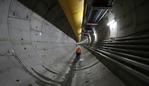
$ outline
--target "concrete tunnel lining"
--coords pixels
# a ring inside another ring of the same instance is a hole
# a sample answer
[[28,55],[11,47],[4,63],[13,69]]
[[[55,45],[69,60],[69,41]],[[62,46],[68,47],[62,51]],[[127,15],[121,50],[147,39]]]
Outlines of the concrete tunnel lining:
[[[1,22],[0,27],[1,31],[0,32],[0,50],[1,54],[0,63],[0,75],[1,81],[0,79],[0,84],[4,86],[17,86],[15,85],[23,86],[27,86],[28,84],[32,84],[36,86],[38,86],[37,83],[42,83],[37,81],[39,80],[50,85],[48,86],[54,85],[59,86],[59,82],[63,81],[65,73],[69,67],[69,62],[73,55],[74,57],[74,51],[76,46],[76,42],[71,38],[65,34],[56,27],[33,12],[24,6],[16,0],[2,0],[4,1],[0,1],[0,13],[1,11],[0,18]],[[91,72],[92,77],[93,77],[91,81],[92,82],[99,80],[101,86],[110,86],[111,83],[115,86],[126,86],[116,77],[100,62],[90,68],[86,68],[98,60],[90,53],[84,48],[82,48],[84,53],[81,57],[85,58],[80,69],[85,68],[85,70],[76,71],[76,74],[72,86],[79,86],[83,85],[86,81],[85,82],[85,75],[92,70],[95,70]],[[43,66],[48,67],[48,69],[61,74],[55,74],[50,72],[46,70]],[[98,72],[98,68],[101,71],[103,67],[105,69],[102,73],[102,71]],[[82,82],[76,83],[79,81],[78,80],[82,79],[84,78]],[[53,82],[52,81],[48,79],[52,79],[54,81],[58,82],[58,84]],[[97,86],[98,82],[93,86]],[[88,83],[85,85],[90,86]],[[97,72],[98,76],[95,76]],[[89,79],[90,76],[86,76]],[[79,79],[79,77],[78,76],[82,77]],[[45,79],[44,78],[49,78],[46,80],[47,79]],[[79,75],[82,74],[84,75]],[[104,75],[99,75],[102,74]]]

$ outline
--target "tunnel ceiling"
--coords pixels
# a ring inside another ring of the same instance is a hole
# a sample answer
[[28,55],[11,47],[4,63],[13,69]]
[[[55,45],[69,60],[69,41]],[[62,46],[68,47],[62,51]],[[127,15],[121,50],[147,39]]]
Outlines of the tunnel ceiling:
[[57,27],[62,31],[75,40],[77,40],[74,33],[72,28],[69,23],[62,9],[59,4],[58,0],[17,0],[19,1],[30,9],[35,12],[39,15],[41,16],[48,21]]
[[84,4],[84,0],[59,0],[59,2],[64,11],[65,15],[67,16],[68,20],[71,25],[72,28],[74,32],[78,42],[81,41],[82,26],[83,16]]

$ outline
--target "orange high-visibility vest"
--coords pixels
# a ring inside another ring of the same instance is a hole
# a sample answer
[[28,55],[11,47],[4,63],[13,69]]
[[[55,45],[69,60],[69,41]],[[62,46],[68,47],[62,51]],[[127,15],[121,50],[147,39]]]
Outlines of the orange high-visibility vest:
[[82,49],[78,48],[76,49],[76,53],[81,54],[81,50]]

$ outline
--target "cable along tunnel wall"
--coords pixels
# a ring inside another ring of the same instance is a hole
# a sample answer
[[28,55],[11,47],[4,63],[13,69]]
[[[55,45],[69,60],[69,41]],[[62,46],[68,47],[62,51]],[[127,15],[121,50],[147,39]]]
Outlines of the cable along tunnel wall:
[[[113,6],[106,15],[100,23],[100,25],[96,27],[96,28],[98,35],[98,43],[97,43],[91,48],[90,46],[90,49],[94,55],[96,55],[98,59],[102,62],[112,71],[117,75],[129,86],[148,86],[149,84],[149,34],[149,27],[148,29],[149,21],[149,16],[148,18],[149,13],[148,11],[149,5],[149,1],[147,0],[115,0]],[[116,24],[111,23],[112,27],[117,31],[114,37],[109,37],[110,30],[108,23],[112,21],[116,22]],[[112,26],[116,26],[115,28]]]
[[68,61],[69,61],[75,47],[75,41],[61,31],[51,24],[39,16],[35,13],[28,9],[17,1],[15,0],[0,0],[0,81],[1,85],[6,86],[18,86],[16,85],[23,86],[37,86],[37,83],[43,85],[42,81],[48,84],[50,84],[55,85],[60,83],[64,79],[63,76],[68,67]]
[[[76,42],[57,28],[24,6],[16,0],[0,0],[0,85],[5,86],[58,86],[62,85],[65,80],[65,75],[68,75],[66,74],[65,74],[69,68],[69,64],[70,60],[75,55],[74,51],[76,46]],[[100,83],[101,85],[107,84],[105,85],[109,86],[112,82],[114,86],[124,86],[120,80],[115,76],[107,69],[106,70],[107,72],[104,71],[98,72],[98,69],[107,68],[104,66],[100,64],[102,63],[99,64],[98,60],[86,50],[85,54],[81,55],[86,59],[82,62],[82,67],[78,67],[74,78],[71,80],[75,80],[73,82],[68,84],[73,84],[73,86],[77,86],[75,84],[82,86],[84,82],[87,86],[98,80],[104,83]],[[94,75],[91,77],[95,77],[90,81],[92,82],[88,82],[90,75]],[[90,72],[89,76],[84,77],[84,74],[88,74]],[[79,75],[80,73],[82,78],[76,77],[77,76],[81,76]],[[99,83],[97,83],[92,85],[96,86]],[[96,71],[98,74],[99,72],[98,77],[96,75]],[[105,76],[107,75],[111,75],[111,77]],[[90,67],[92,70],[94,71],[90,71]],[[84,79],[81,82],[80,79]]]

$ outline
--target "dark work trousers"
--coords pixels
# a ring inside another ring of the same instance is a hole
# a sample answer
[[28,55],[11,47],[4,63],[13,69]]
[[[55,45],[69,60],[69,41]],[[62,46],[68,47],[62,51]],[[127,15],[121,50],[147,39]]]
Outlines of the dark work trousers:
[[74,60],[74,64],[76,64],[80,59],[80,52],[79,54],[77,53],[76,52],[76,56]]

